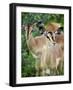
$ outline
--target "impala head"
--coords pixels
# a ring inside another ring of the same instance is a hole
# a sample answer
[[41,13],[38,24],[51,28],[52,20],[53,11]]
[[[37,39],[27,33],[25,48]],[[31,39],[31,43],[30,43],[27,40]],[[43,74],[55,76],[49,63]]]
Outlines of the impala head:
[[60,37],[62,34],[63,36],[63,26],[62,28],[61,24],[55,23],[49,23],[46,29],[46,32],[50,32],[51,36],[52,34],[52,39],[56,42],[59,37],[61,41],[62,39]]

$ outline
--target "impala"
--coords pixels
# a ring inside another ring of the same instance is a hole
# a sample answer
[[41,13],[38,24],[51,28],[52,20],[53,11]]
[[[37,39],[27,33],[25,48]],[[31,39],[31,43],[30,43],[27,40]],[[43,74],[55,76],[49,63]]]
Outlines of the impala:
[[49,33],[45,35],[43,34],[40,36],[33,37],[32,33],[33,31],[33,25],[26,25],[25,27],[26,35],[26,39],[27,45],[34,58],[36,59],[35,64],[36,72],[36,76],[40,76],[39,75],[43,76],[47,74],[48,73],[49,75],[51,71],[49,70],[53,70],[57,69],[58,66],[60,61],[61,61],[62,53],[61,49],[58,44],[54,42],[52,38],[53,38],[51,34]]

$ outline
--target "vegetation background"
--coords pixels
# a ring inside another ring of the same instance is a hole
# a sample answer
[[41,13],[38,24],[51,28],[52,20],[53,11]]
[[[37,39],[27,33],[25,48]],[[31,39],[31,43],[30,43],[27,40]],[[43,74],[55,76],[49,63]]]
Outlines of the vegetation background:
[[[35,77],[36,70],[35,69],[35,60],[32,55],[28,49],[26,42],[25,35],[25,31],[23,30],[21,30],[21,59],[22,57],[21,61],[22,65],[21,63],[21,77]],[[26,13],[22,12],[21,15],[21,21],[22,19],[21,24],[24,25],[22,24],[27,24],[36,22],[40,20],[42,20],[45,25],[45,27],[48,23],[52,22],[55,22],[60,23],[63,27],[64,25],[64,15],[62,14],[51,14],[45,13],[47,14],[41,13]],[[60,69],[59,71],[59,75],[63,75],[64,73],[64,66],[61,71]],[[40,33],[34,33],[34,36],[38,35]],[[35,27],[34,29],[36,29]]]

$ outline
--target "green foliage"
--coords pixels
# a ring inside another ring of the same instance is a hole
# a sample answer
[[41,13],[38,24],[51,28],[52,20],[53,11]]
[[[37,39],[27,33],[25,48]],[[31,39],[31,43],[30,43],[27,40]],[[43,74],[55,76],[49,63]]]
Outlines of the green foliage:
[[[35,60],[29,50],[26,43],[25,32],[23,29],[21,32],[21,56],[22,60],[21,64],[22,62],[21,69],[21,76],[24,77],[31,77],[35,76],[36,71],[35,68]],[[23,24],[27,24],[31,23],[31,24],[40,20],[42,20],[44,23],[46,25],[51,22],[55,22],[60,23],[63,27],[64,23],[64,15],[62,14],[51,14],[37,13],[23,13],[22,11],[21,18],[22,22],[21,20],[23,26]],[[59,67],[60,74],[59,72],[59,75],[63,75],[64,71],[62,67],[61,71]],[[34,37],[35,36],[38,36],[39,34],[38,30],[37,32],[32,33]],[[38,29],[36,28],[35,28],[36,30]]]
[[45,13],[47,14],[43,13],[22,13],[22,24],[26,24],[35,22],[41,20],[46,24],[50,22],[56,22],[62,24],[63,27],[64,23],[64,15],[62,14],[51,14]]
[[21,76],[24,77],[30,77],[35,75],[35,60],[32,55],[28,49],[26,42],[25,36],[25,32],[22,30],[21,36],[22,35],[21,39],[22,43],[21,53],[22,57],[22,63],[21,70],[22,68],[21,72]]

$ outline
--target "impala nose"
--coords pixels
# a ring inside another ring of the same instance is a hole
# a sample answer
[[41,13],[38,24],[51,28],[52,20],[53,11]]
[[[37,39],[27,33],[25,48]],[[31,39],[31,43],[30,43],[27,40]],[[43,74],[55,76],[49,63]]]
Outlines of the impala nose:
[[57,42],[53,42],[54,46],[56,43]]

